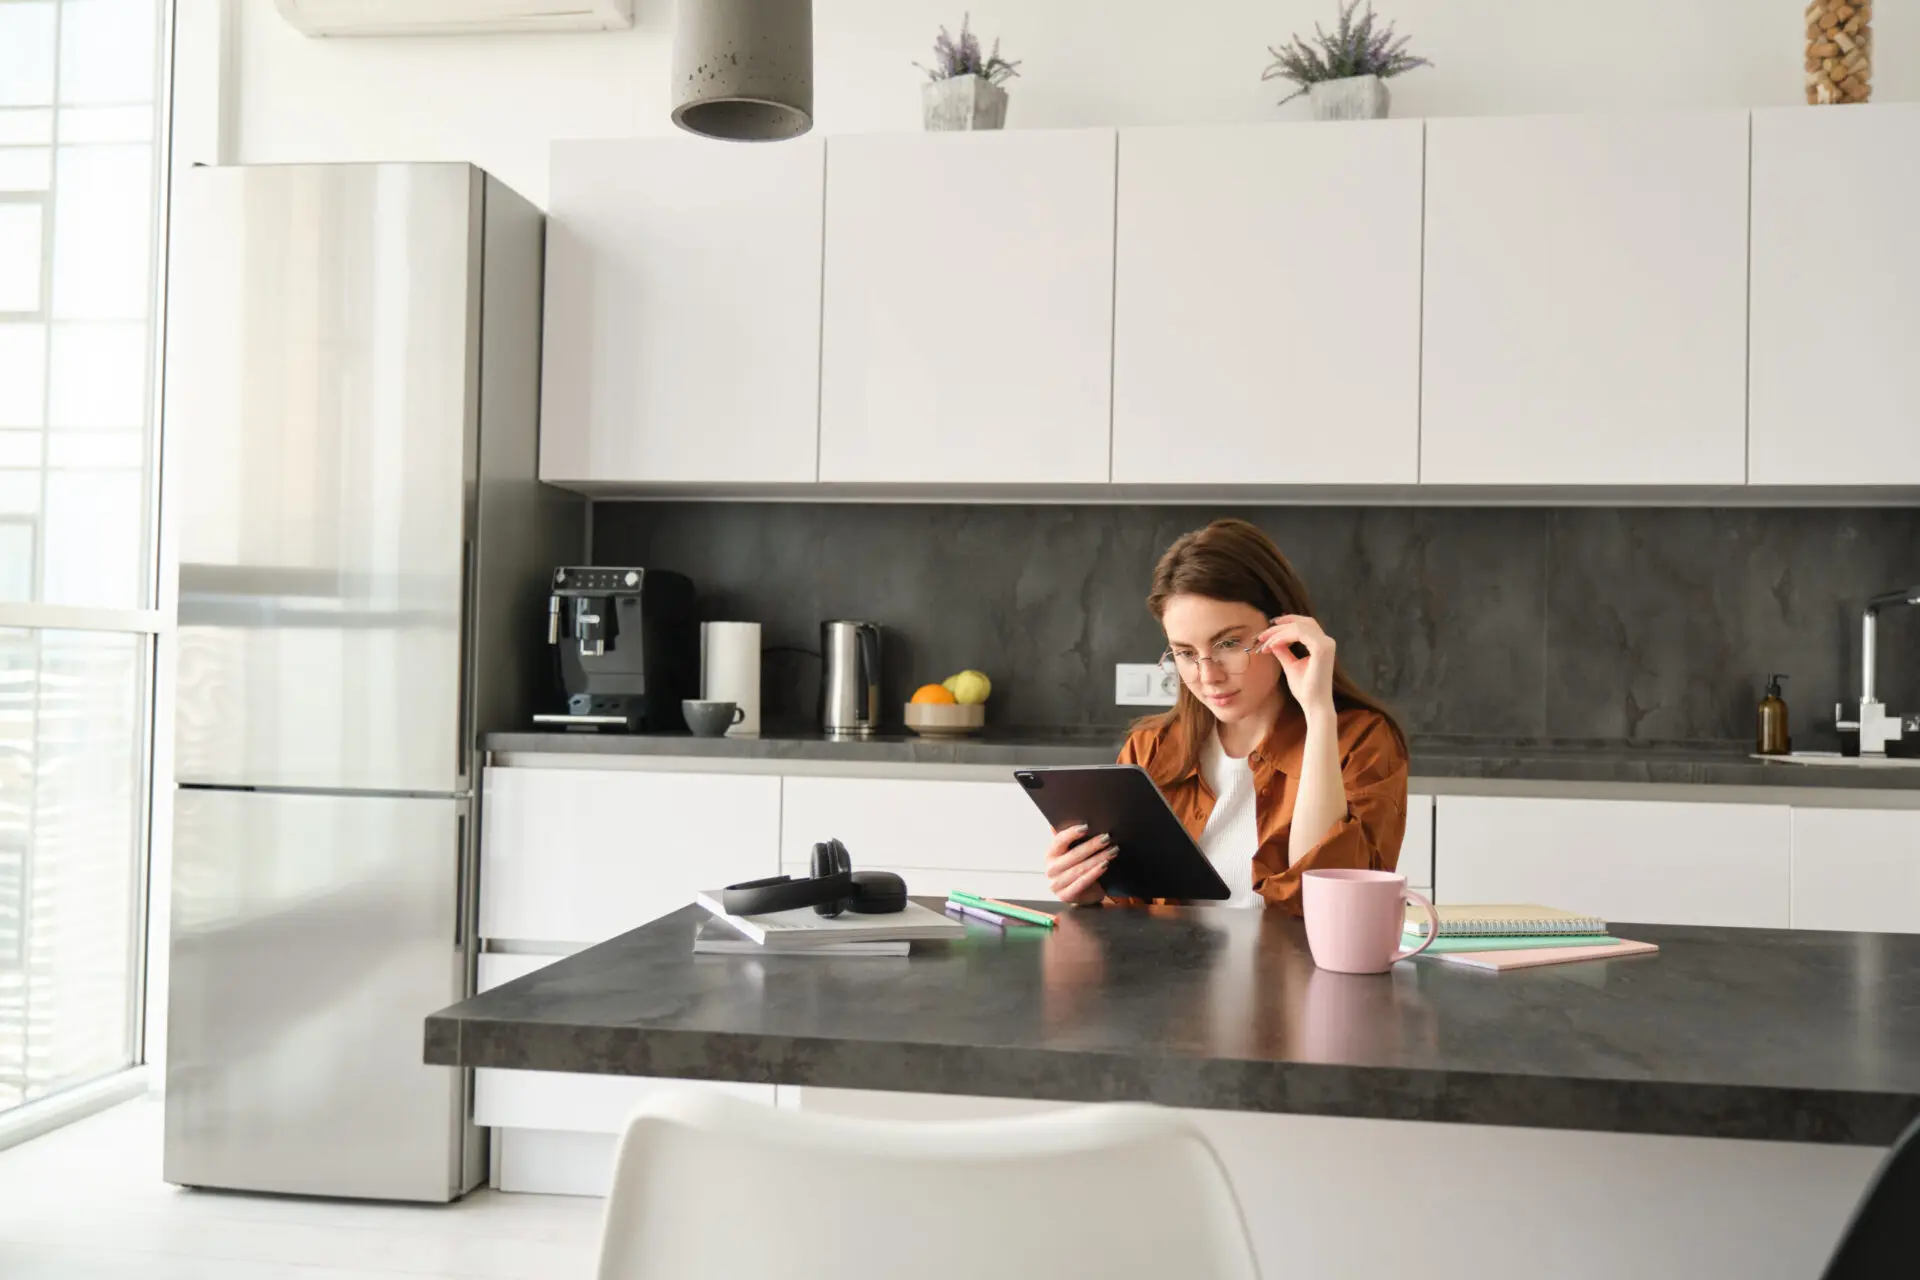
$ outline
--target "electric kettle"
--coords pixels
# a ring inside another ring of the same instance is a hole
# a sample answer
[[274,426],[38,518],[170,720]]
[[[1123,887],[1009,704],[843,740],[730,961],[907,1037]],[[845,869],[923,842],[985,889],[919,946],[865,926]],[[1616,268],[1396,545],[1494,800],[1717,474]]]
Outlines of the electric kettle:
[[859,621],[837,620],[821,623],[822,680],[820,706],[821,728],[830,735],[865,736],[879,731],[881,717],[881,630],[877,623]]

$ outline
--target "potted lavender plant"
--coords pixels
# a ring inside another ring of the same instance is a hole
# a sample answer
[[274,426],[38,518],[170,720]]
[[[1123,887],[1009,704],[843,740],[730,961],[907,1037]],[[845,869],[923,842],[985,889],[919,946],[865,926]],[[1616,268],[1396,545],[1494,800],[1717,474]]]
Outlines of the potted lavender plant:
[[924,127],[929,131],[1001,129],[1004,125],[1009,96],[1002,84],[1016,75],[1018,63],[1001,58],[998,39],[984,56],[978,38],[969,31],[970,14],[964,15],[957,40],[942,26],[935,42],[933,65],[914,64],[927,73],[928,83],[923,86]]
[[1431,63],[1406,52],[1407,36],[1396,37],[1390,21],[1376,29],[1370,0],[1363,14],[1355,15],[1363,0],[1342,0],[1337,28],[1331,36],[1316,23],[1314,40],[1310,43],[1296,35],[1290,43],[1269,50],[1276,60],[1263,75],[1262,80],[1280,78],[1298,86],[1282,103],[1306,94],[1316,119],[1331,120],[1385,118],[1391,101],[1385,79]]

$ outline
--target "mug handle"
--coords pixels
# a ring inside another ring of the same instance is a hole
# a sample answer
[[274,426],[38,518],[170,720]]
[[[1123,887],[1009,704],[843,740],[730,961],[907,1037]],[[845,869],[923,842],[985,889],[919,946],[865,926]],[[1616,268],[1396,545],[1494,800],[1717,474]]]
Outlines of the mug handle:
[[736,705],[732,716],[730,720],[730,725],[737,725],[743,722],[747,714],[743,706]]
[[1409,889],[1404,891],[1405,900],[1413,902],[1424,910],[1429,920],[1429,929],[1426,939],[1420,946],[1410,949],[1398,951],[1391,957],[1390,964],[1411,958],[1420,954],[1430,947],[1438,937],[1441,924],[1437,911],[1432,902],[1420,894]]

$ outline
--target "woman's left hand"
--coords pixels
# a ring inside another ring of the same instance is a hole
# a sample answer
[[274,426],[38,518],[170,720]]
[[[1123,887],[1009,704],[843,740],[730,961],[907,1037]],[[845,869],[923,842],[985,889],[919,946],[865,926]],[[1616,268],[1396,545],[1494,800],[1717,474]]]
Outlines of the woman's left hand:
[[[1260,651],[1272,653],[1277,658],[1290,691],[1296,701],[1308,715],[1333,714],[1332,686],[1336,644],[1312,617],[1288,615],[1273,619],[1273,625],[1256,637],[1256,646]],[[1296,656],[1290,647],[1297,643],[1307,651],[1305,657]]]

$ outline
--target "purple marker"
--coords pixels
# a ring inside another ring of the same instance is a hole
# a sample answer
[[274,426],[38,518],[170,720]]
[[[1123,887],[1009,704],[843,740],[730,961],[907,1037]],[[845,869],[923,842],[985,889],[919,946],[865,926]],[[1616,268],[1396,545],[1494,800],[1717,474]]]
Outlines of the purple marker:
[[1008,923],[1007,919],[985,910],[950,899],[946,904],[947,914],[957,914],[991,924],[1004,929]]

